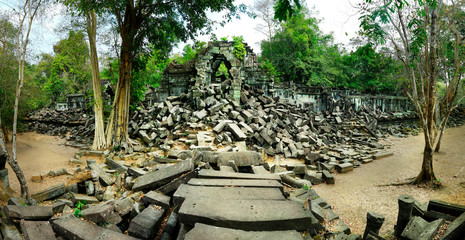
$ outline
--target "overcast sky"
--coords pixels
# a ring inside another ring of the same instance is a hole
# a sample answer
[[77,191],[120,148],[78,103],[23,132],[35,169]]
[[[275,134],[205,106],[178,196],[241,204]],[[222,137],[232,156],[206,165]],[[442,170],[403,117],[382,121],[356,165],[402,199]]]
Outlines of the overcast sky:
[[[336,43],[348,44],[351,38],[355,37],[359,27],[358,14],[353,6],[364,0],[306,0],[305,3],[310,8],[317,18],[323,20],[320,24],[320,29],[325,33],[333,33]],[[54,29],[60,26],[62,20],[57,16],[61,9],[55,7],[46,11],[48,13],[41,19],[35,22],[31,36],[31,43],[30,47],[32,55],[37,55],[42,52],[53,53],[53,45],[61,38],[54,33]],[[247,16],[248,15],[242,15],[240,20],[234,19],[223,27],[218,26],[214,32],[218,38],[229,36],[243,36],[245,41],[253,48],[255,52],[260,52],[259,42],[266,37],[253,28],[260,22]],[[236,0],[236,4],[253,5],[254,1],[248,0]],[[10,1],[0,0],[0,9],[8,9],[5,3]],[[208,41],[211,36],[199,36],[198,40]],[[180,44],[174,51],[181,52],[184,44]],[[218,17],[211,14],[211,18]]]

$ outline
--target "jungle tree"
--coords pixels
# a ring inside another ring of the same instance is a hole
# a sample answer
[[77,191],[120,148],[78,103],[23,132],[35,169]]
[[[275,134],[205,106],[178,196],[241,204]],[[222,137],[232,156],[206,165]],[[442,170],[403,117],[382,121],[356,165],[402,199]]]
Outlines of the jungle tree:
[[[459,56],[459,48],[462,43],[463,33],[456,31],[456,22],[453,15],[463,7],[463,1],[424,0],[381,0],[375,1],[367,0],[361,6],[363,11],[361,26],[365,34],[374,40],[383,43],[388,43],[392,48],[398,59],[402,61],[408,77],[409,87],[405,92],[412,102],[419,117],[425,141],[421,171],[412,183],[429,182],[436,180],[433,165],[434,150],[438,143],[439,137],[446,126],[448,116],[455,107],[455,100],[461,80],[460,67],[463,60]],[[443,60],[454,63],[454,67],[450,69],[453,77],[448,80],[441,78],[439,66],[442,52],[441,39],[447,32],[451,32],[451,41],[455,44],[451,46],[455,54]],[[446,86],[444,96],[440,96],[438,92],[438,86],[440,82]],[[445,28],[442,23],[446,23]]]

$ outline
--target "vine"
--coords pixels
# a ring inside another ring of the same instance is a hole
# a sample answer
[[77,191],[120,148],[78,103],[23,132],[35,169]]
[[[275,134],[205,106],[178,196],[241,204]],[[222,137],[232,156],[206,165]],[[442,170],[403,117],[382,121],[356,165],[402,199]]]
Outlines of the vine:
[[234,55],[237,59],[242,61],[243,60],[246,53],[246,51],[245,47],[243,43],[244,40],[242,36],[232,36],[234,43]]

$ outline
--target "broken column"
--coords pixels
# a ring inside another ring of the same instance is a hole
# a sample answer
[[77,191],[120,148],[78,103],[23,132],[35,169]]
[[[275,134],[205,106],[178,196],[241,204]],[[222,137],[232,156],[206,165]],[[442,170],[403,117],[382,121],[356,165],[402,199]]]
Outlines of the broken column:
[[395,236],[400,237],[404,229],[408,223],[410,219],[415,200],[411,196],[407,195],[400,195],[398,199],[399,208],[397,222],[395,228]]
[[371,232],[376,233],[374,234],[379,234],[380,229],[384,222],[385,218],[383,215],[373,212],[368,212],[367,215],[367,222],[365,230],[363,235],[363,239],[366,239],[367,235]]

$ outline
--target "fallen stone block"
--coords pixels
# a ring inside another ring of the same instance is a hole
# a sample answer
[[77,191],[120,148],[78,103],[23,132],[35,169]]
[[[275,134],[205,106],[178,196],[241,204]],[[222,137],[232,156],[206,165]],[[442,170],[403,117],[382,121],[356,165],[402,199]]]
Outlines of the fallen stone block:
[[54,177],[67,174],[67,172],[65,168],[64,168],[57,170],[53,170],[49,172],[49,175],[52,177]]
[[21,230],[25,239],[26,240],[50,240],[57,239],[53,230],[50,223],[47,221],[29,221],[21,220],[20,224],[21,226]]
[[420,235],[429,223],[427,221],[419,217],[412,217],[405,228],[402,233],[401,236],[403,239],[416,240]]
[[166,210],[168,210],[170,207],[170,202],[171,198],[170,197],[160,193],[153,191],[149,191],[151,192],[146,193],[141,199],[143,203],[147,205],[150,204],[154,204],[159,206]]
[[438,200],[432,200],[428,202],[428,206],[427,210],[430,211],[434,211],[446,214],[453,216],[458,217],[465,212],[465,206],[463,205],[450,203]]
[[82,221],[77,218],[71,216],[69,217],[63,217],[56,220],[52,222],[52,226],[54,230],[57,235],[66,237],[66,239],[92,240],[98,239],[101,240],[134,240],[138,239],[124,234],[113,231],[88,222]]
[[191,199],[195,199],[208,198],[222,200],[227,199],[250,200],[285,200],[284,196],[280,190],[276,188],[254,188],[250,187],[246,188],[238,187],[217,187],[195,186],[183,184],[178,189],[173,196],[173,203],[179,207],[184,202],[186,198]]
[[382,158],[388,157],[393,155],[393,153],[391,152],[379,152],[375,154],[374,153],[373,158],[374,160],[378,160]]
[[3,239],[10,240],[23,240],[23,236],[22,238],[20,231],[16,228],[16,226],[12,224],[6,224],[4,223],[0,225],[0,230],[3,237]]
[[81,201],[86,203],[87,204],[99,203],[99,200],[95,197],[85,195],[81,194],[73,193],[71,199],[74,205]]
[[46,220],[50,219],[53,215],[53,213],[52,206],[26,206],[18,205],[20,206],[10,205],[6,205],[3,209],[4,212],[7,218],[11,220],[17,220],[21,219],[28,220]]
[[246,231],[234,229],[213,226],[200,223],[197,223],[193,229],[187,233],[184,239],[187,240],[203,240],[224,239],[247,240],[251,239],[264,240],[280,240],[284,239],[291,240],[302,240],[300,233],[294,230],[282,231]]
[[129,168],[128,169],[128,173],[133,176],[135,177],[139,177],[146,174],[148,172],[146,171],[141,168],[135,168],[131,167]]
[[103,203],[96,206],[91,206],[81,211],[82,215],[83,218],[90,221],[97,223],[107,221],[111,215],[114,209],[113,205]]
[[[238,229],[249,231],[270,231],[291,230],[304,231],[312,228],[315,220],[312,214],[299,203],[291,201],[273,200],[237,200],[229,199],[223,200],[203,198],[201,200],[188,198],[183,203],[178,213],[179,221],[187,225],[193,226],[197,223],[202,223],[222,227]],[[271,209],[279,209],[279,211],[274,211]]]
[[231,132],[238,141],[242,141],[246,139],[247,137],[244,133],[236,124],[232,123],[231,122],[228,126]]
[[65,193],[65,185],[63,184],[58,184],[60,185],[56,185],[49,188],[32,194],[31,197],[35,199],[38,202],[47,200],[55,198]]
[[334,184],[335,182],[334,174],[333,176],[329,171],[325,170],[321,172],[323,173],[322,174],[323,178],[327,184]]
[[197,177],[197,172],[195,171],[191,171],[187,173],[176,179],[175,179],[169,183],[164,185],[156,190],[156,191],[166,195],[167,194],[174,192],[181,184],[185,184],[186,183],[191,179]]
[[163,219],[163,216],[165,211],[161,209],[157,209],[152,206],[150,206],[145,209],[132,220],[129,226],[128,231],[129,235],[135,237],[143,239],[153,239],[159,228]]
[[186,160],[186,161],[161,169],[157,171],[151,172],[137,178],[136,179],[132,191],[141,191],[152,190],[164,185],[168,183],[181,175],[186,172],[193,170],[194,165],[192,160]]
[[251,179],[274,180],[281,181],[281,179],[279,175],[271,174],[259,174],[239,173],[231,173],[212,170],[203,169],[199,171],[198,177],[201,178],[219,178],[240,179]]
[[89,166],[92,170],[96,172],[101,182],[106,186],[110,186],[114,184],[115,182],[115,181],[111,175],[107,173],[95,163],[93,163],[89,165]]
[[118,162],[110,158],[105,158],[105,163],[110,169],[117,170],[119,172],[124,172],[128,171],[128,168],[124,166]]
[[234,187],[241,187],[262,188],[276,188],[282,191],[283,187],[278,181],[274,180],[259,180],[237,179],[210,179],[192,178],[188,183],[189,185],[196,186],[219,187],[227,187],[225,186]]
[[132,197],[128,197],[121,199],[117,199],[115,202],[114,209],[119,215],[123,216],[127,214],[132,210],[134,202],[133,201],[131,198]]
[[264,162],[263,158],[261,154],[253,151],[246,151],[244,152],[204,152],[202,161],[209,163],[214,163],[220,166],[225,166],[229,165],[229,161],[233,160],[236,166],[240,167],[244,166],[259,165],[263,164]]
[[450,224],[443,237],[442,240],[448,240],[459,239],[461,235],[462,237],[465,236],[465,213],[464,213],[457,218]]
[[353,170],[353,164],[349,163],[345,162],[347,163],[338,164],[335,166],[336,170],[340,173],[345,173]]
[[42,179],[40,175],[35,175],[31,176],[31,181],[35,183],[39,183],[43,180]]

